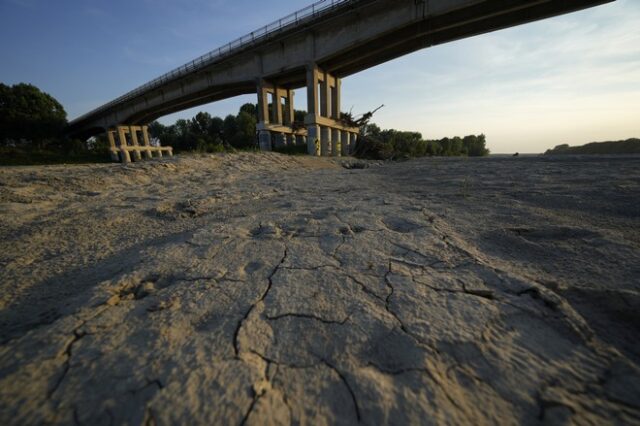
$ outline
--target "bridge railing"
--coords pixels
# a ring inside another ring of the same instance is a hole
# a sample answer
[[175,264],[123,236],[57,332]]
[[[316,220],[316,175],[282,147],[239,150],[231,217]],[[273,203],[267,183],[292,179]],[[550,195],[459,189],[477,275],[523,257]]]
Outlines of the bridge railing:
[[182,76],[198,70],[239,50],[250,45],[266,40],[276,34],[309,21],[329,11],[356,0],[320,0],[315,3],[277,20],[261,28],[228,43],[152,80],[145,84],[85,114],[75,119],[71,123],[80,121],[92,115],[106,110],[115,105],[132,99],[149,90],[153,89]]

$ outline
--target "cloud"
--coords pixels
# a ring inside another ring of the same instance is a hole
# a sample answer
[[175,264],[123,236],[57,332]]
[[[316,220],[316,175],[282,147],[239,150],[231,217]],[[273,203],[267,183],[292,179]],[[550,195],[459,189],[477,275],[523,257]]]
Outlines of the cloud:
[[639,2],[619,1],[613,4],[430,48],[401,58],[349,78],[343,84],[343,100],[360,105],[355,109],[366,109],[384,102],[388,106],[373,118],[382,126],[410,130],[417,129],[429,137],[484,131],[489,134],[489,145],[504,151],[513,146],[522,151],[545,150],[552,135],[576,142],[594,140],[592,133],[606,129],[613,134],[640,135],[640,129],[634,117],[640,109],[640,13]]

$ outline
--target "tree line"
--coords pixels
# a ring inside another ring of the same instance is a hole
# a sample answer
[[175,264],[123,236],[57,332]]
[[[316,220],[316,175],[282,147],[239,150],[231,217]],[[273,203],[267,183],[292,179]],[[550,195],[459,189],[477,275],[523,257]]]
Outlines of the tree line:
[[[221,152],[231,149],[247,150],[257,148],[256,127],[258,120],[258,104],[246,103],[240,107],[236,115],[230,114],[224,118],[213,116],[206,112],[198,112],[192,119],[178,119],[173,125],[164,125],[156,121],[149,125],[149,131],[151,136],[160,140],[162,144],[172,146],[176,152],[186,152],[190,151],[205,152]],[[302,126],[306,111],[294,110],[294,121]]]
[[222,152],[230,148],[245,149],[253,147],[255,138],[257,120],[255,104],[247,103],[241,107],[236,115],[229,115],[223,119],[219,117],[212,117],[208,112],[199,112],[191,119],[179,119],[172,125],[163,125],[156,120],[148,126],[151,137],[159,139],[163,145],[172,146],[176,152],[194,151],[205,152]]
[[636,138],[631,138],[629,139],[616,141],[594,142],[579,146],[570,146],[567,144],[558,145],[552,149],[548,149],[545,153],[545,155],[570,155],[585,154],[589,155],[600,154],[640,154],[640,139]]
[[420,132],[400,131],[392,129],[381,130],[377,125],[372,123],[361,128],[361,135],[356,149],[355,156],[372,159],[397,159],[430,156],[486,156],[490,152],[486,147],[486,138],[484,134],[459,137],[445,138],[434,140],[424,140]]

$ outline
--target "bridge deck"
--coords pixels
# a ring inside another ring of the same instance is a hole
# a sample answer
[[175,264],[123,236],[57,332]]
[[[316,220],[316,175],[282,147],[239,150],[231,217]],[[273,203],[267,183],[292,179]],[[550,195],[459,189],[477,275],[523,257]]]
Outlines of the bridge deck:
[[613,0],[322,0],[235,40],[157,78],[70,122],[70,132],[89,136],[119,124],[140,125],[167,114],[229,97],[257,92],[261,80],[268,80],[280,87],[292,89],[308,85],[308,67],[318,67],[336,78],[342,78],[414,51],[442,43],[570,12],[609,2]]

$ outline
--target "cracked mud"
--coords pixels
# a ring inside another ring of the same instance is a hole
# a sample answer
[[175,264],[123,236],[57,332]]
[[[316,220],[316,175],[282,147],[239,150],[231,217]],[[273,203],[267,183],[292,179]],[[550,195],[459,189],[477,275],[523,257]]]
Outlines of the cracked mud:
[[7,424],[423,424],[640,424],[640,158],[542,158],[428,159],[351,167],[353,160],[238,154],[176,158],[134,164],[5,168],[0,170],[0,424]]

